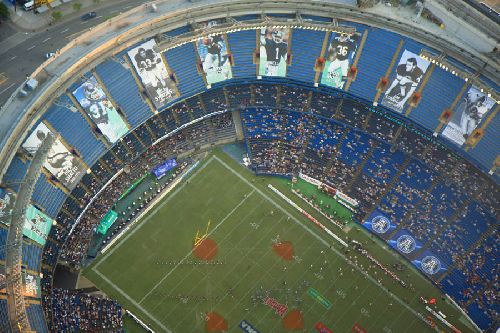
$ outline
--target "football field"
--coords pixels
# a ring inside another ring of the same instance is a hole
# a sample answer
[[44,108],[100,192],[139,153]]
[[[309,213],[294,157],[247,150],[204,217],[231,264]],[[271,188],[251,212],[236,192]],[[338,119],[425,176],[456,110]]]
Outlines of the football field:
[[[266,187],[270,178],[257,177],[221,152],[206,158],[191,175],[164,198],[109,250],[99,257],[85,270],[84,275],[109,296],[113,298],[158,332],[202,332],[211,331],[246,332],[238,326],[249,324],[258,332],[287,332],[291,330],[314,332],[316,323],[321,322],[334,332],[351,332],[354,325],[368,332],[434,332],[418,315],[416,294],[395,295],[398,287],[390,290],[348,263],[342,247]],[[197,232],[204,234],[210,220],[207,237],[217,248],[211,248],[213,258],[205,261],[195,254],[194,241]],[[344,237],[340,229],[331,229]]]

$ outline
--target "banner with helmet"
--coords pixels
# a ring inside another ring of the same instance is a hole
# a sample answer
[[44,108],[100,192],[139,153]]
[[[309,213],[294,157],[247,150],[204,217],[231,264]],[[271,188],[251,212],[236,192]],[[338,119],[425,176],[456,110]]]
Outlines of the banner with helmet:
[[447,267],[446,263],[442,261],[439,257],[429,250],[426,250],[418,256],[415,260],[412,260],[412,264],[427,275],[433,279],[437,278],[445,272],[447,271]]
[[405,256],[409,256],[415,253],[422,248],[422,244],[406,229],[402,229],[397,231],[393,237],[389,240],[387,242],[391,247],[399,252]]
[[381,237],[386,237],[396,228],[396,224],[391,221],[386,215],[377,209],[375,209],[370,215],[362,224],[365,228],[373,232]]
[[31,239],[41,245],[45,245],[48,235],[53,224],[53,220],[46,215],[41,211],[34,206],[33,205],[29,205],[26,210],[25,215],[25,222],[23,228],[23,235]]
[[114,106],[108,98],[101,86],[94,76],[92,76],[83,83],[72,93],[81,106],[89,117],[106,138],[112,143],[114,143],[128,132],[128,128],[127,125]]
[[346,82],[349,69],[359,44],[359,35],[357,34],[349,35],[341,33],[332,32],[326,53],[324,70],[322,71],[321,84],[336,88],[342,89],[345,82]]
[[429,66],[430,62],[422,58],[418,55],[405,49],[404,51],[394,73],[392,82],[386,91],[381,103],[383,105],[392,109],[397,112],[402,113],[405,105],[408,100],[416,90]]
[[[78,182],[85,173],[87,169],[85,165],[75,154],[71,153],[59,139],[56,139],[49,152],[48,153],[44,166],[53,176],[67,188],[71,190],[78,184]],[[45,138],[51,131],[42,121],[28,137],[22,145],[23,148],[30,154],[34,155]]]
[[154,39],[151,39],[132,49],[127,52],[130,59],[145,88],[148,95],[157,109],[160,109],[171,101],[177,97],[177,90],[175,82],[172,79],[160,54],[154,50],[156,43]]
[[285,77],[287,70],[288,44],[289,46],[290,28],[272,27],[266,27],[261,29],[260,34],[260,45],[259,76],[272,76]]
[[41,297],[41,293],[40,276],[31,274],[24,271],[24,274],[22,275],[23,285],[23,296],[28,297],[37,298]]
[[456,107],[450,121],[444,129],[441,135],[461,147],[465,142],[467,138],[479,125],[486,114],[492,109],[495,104],[494,100],[483,93],[476,86],[471,86],[460,102]]
[[[199,39],[196,41],[196,45],[199,57],[201,61],[202,69],[205,74],[205,77],[208,84],[211,84],[227,80],[232,78],[232,74],[231,65],[228,53],[227,40],[226,36],[223,34],[219,34],[215,35],[209,35]],[[200,24],[209,28],[216,26],[219,22],[215,20],[214,21],[210,21]]]

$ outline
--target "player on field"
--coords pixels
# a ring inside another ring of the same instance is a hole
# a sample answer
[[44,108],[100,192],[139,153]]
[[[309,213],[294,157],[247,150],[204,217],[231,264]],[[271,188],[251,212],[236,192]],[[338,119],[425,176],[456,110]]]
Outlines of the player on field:
[[349,66],[349,59],[351,54],[355,51],[357,46],[355,40],[350,38],[347,34],[341,34],[333,38],[330,45],[328,49],[328,53],[327,58],[330,63],[328,70],[328,77],[333,80],[340,82],[339,76],[342,76],[341,80],[346,80]]
[[261,36],[261,45],[265,47],[267,63],[265,76],[277,76],[280,63],[285,60],[287,54],[288,46],[287,39],[283,31],[283,30],[272,28],[267,28],[265,34]]
[[417,60],[414,58],[408,58],[405,64],[398,65],[396,72],[397,76],[393,81],[386,93],[386,97],[399,109],[402,110],[405,103],[414,92],[417,86],[422,79],[424,73],[417,65]]

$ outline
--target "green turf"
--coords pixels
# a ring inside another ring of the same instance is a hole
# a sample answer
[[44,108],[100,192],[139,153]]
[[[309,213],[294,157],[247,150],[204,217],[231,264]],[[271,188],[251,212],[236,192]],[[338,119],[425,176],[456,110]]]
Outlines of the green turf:
[[[353,324],[357,323],[369,332],[433,332],[417,316],[390,296],[387,288],[417,312],[425,312],[417,300],[420,295],[440,298],[439,292],[417,273],[409,269],[405,273],[419,293],[404,289],[380,274],[376,277],[386,286],[382,288],[346,263],[340,246],[267,188],[267,183],[272,183],[302,207],[327,225],[323,218],[290,192],[286,182],[276,179],[255,176],[219,151],[216,155],[238,175],[233,172],[216,159],[205,160],[191,178],[166,197],[141,222],[110,250],[97,258],[83,273],[100,288],[157,331],[190,332],[204,332],[203,313],[215,311],[227,319],[230,332],[242,332],[237,326],[243,318],[261,332],[284,332],[281,318],[267,305],[252,302],[252,295],[261,290],[271,290],[271,295],[280,302],[288,304],[289,309],[299,309],[304,313],[305,331],[311,332],[316,322],[321,321],[335,332],[350,332]],[[211,224],[209,237],[218,243],[218,255],[214,260],[222,263],[217,265],[197,264],[191,252],[196,230],[204,230],[209,219]],[[400,260],[358,228],[353,228],[348,236],[360,240],[382,261],[389,264]],[[297,259],[287,263],[272,251],[272,241],[279,235],[280,240],[292,242]],[[329,310],[306,293],[309,287],[314,289],[333,304]],[[440,302],[441,308],[456,325],[459,313],[444,302]],[[344,239],[346,235],[341,229],[331,229]],[[368,266],[364,258],[359,258],[361,265]],[[310,283],[308,287],[301,285],[304,280]],[[174,299],[179,294],[185,301]],[[277,207],[271,200],[281,206],[285,211]]]

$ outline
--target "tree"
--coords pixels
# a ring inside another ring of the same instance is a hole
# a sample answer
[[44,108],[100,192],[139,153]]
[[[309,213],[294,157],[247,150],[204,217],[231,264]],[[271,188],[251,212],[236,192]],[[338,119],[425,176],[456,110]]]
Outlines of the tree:
[[2,2],[0,2],[0,20],[5,20],[9,19],[10,15],[10,13],[6,5]]
[[72,6],[75,11],[79,11],[81,9],[82,5],[81,3],[77,2],[72,5]]
[[60,11],[54,11],[52,14],[53,19],[56,21],[61,19],[63,15],[64,14]]

